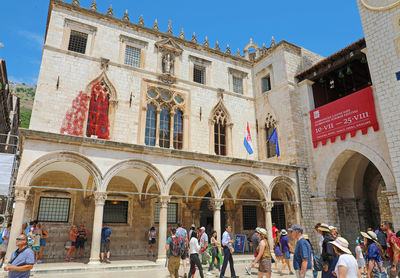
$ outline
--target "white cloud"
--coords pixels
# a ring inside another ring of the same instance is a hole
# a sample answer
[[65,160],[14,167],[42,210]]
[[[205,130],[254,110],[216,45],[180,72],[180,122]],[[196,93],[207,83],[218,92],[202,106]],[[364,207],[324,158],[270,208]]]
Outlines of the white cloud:
[[24,30],[19,30],[17,33],[21,36],[25,37],[26,38],[35,44],[36,47],[40,47],[40,49],[42,49],[44,42],[44,37],[36,33]]

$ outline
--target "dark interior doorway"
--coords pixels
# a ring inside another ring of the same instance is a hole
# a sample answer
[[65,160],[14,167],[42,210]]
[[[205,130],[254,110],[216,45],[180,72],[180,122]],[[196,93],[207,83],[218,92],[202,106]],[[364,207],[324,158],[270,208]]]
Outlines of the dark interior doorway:
[[[204,199],[201,201],[200,208],[200,227],[205,227],[206,229],[207,234],[211,235],[211,233],[214,229],[214,216],[212,204],[210,199]],[[224,204],[221,208],[221,234],[224,230],[225,222],[225,208]],[[212,196],[210,192],[203,197],[206,197],[211,198]]]
[[276,226],[279,230],[284,229],[286,229],[286,224],[285,209],[284,204],[274,204],[271,214],[272,214],[272,222],[276,224]]

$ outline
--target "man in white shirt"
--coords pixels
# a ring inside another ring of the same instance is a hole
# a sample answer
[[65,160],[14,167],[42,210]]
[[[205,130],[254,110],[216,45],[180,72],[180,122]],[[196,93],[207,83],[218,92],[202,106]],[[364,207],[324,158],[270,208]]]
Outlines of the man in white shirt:
[[231,246],[231,249],[235,241],[231,238],[230,233],[232,229],[231,225],[227,224],[225,226],[225,231],[222,236],[222,243],[224,255],[224,260],[222,268],[220,274],[220,278],[224,278],[224,277],[228,262],[229,262],[230,267],[231,275],[232,278],[238,278],[235,273],[234,265],[232,255],[230,249]]
[[[205,227],[201,227],[200,230],[200,260],[203,261],[203,257],[205,257],[207,259],[209,257],[207,252],[208,242],[208,236],[206,232],[205,234]],[[209,275],[212,274],[208,272],[207,274]]]

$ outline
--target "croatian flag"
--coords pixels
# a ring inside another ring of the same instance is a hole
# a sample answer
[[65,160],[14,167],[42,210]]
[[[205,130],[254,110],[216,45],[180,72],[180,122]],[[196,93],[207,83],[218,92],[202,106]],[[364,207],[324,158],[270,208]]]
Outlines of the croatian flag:
[[249,154],[253,154],[253,150],[252,141],[249,128],[249,124],[247,123],[246,137],[245,135],[244,140],[244,145],[246,149]]

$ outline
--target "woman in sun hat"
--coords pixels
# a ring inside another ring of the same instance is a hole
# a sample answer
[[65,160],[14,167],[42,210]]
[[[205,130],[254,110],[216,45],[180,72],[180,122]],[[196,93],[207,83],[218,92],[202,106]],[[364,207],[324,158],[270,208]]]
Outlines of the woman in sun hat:
[[328,243],[335,240],[332,235],[329,229],[329,225],[322,223],[318,228],[318,230],[322,232],[324,239],[322,243],[322,251],[321,256],[324,262],[324,267],[322,271],[322,278],[335,278],[335,277],[332,272],[334,271],[337,261],[338,257],[334,250],[333,245]]
[[293,251],[293,249],[290,244],[290,241],[287,235],[288,234],[286,230],[282,228],[281,233],[280,241],[281,247],[282,255],[284,259],[283,263],[281,267],[278,272],[281,275],[283,275],[282,271],[284,270],[287,265],[289,270],[289,275],[293,275],[294,273],[291,268],[290,259],[290,251],[294,252]]
[[366,256],[367,266],[367,277],[369,278],[388,277],[383,266],[383,261],[384,253],[383,249],[377,240],[378,240],[377,236],[372,230],[367,232],[361,232],[361,234],[364,238],[366,242],[367,246],[367,252]]
[[334,250],[339,257],[334,271],[337,278],[353,278],[357,277],[360,278],[361,276],[356,259],[354,257],[348,247],[349,245],[348,241],[342,237],[337,237],[334,241],[330,241],[329,244],[333,246]]
[[257,252],[258,256],[255,259],[250,265],[250,268],[253,268],[257,263],[259,264],[258,271],[258,277],[261,278],[265,276],[265,277],[270,278],[271,276],[272,271],[271,266],[271,253],[270,248],[267,237],[267,230],[260,228],[257,232],[259,239],[260,237],[260,242],[257,248]]

